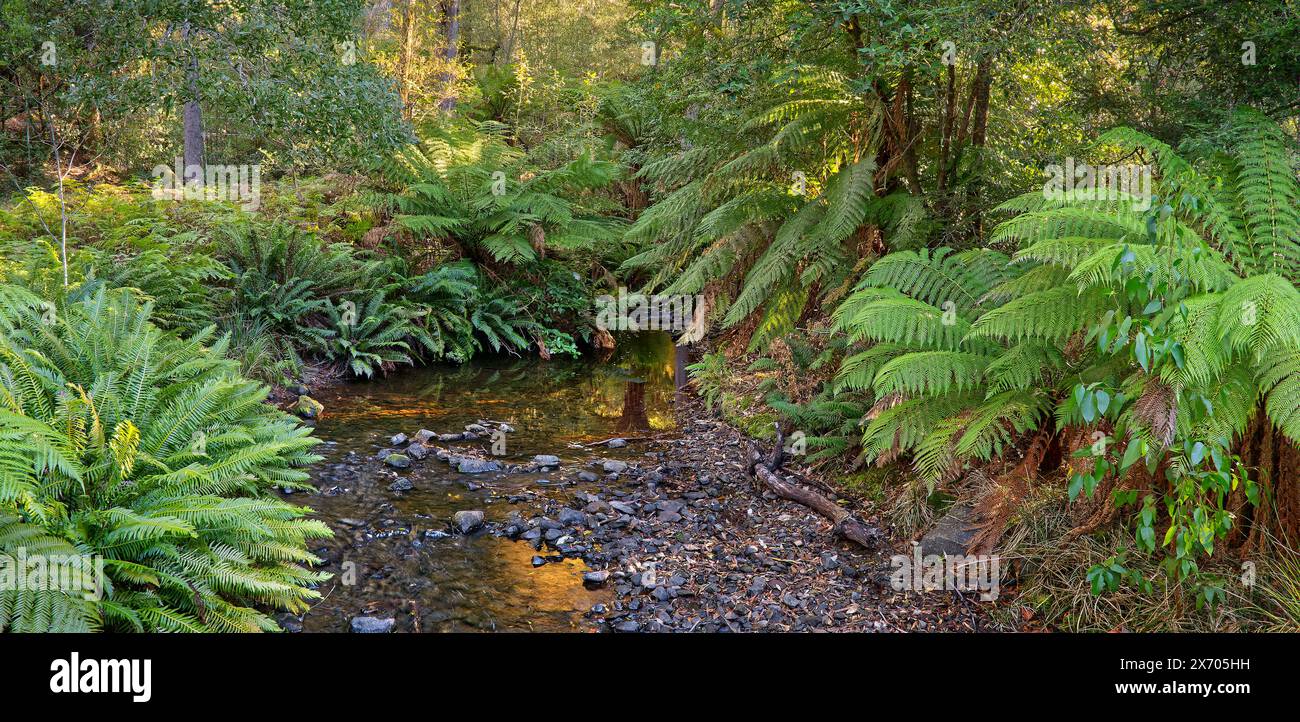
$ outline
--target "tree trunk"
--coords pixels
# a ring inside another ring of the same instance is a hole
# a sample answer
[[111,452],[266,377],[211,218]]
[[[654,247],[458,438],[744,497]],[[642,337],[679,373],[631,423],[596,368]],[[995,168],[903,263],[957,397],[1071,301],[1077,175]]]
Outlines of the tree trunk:
[[[975,76],[973,104],[974,108],[973,123],[971,134],[971,144],[981,155],[985,144],[991,85],[991,58],[986,57],[979,62]],[[982,214],[982,189],[983,183],[978,180],[983,177],[982,172],[978,171],[973,175],[976,179],[972,184],[968,200],[972,215],[972,236],[977,239],[983,239]],[[983,162],[978,155],[976,161]]]
[[875,549],[884,536],[880,529],[862,522],[829,498],[791,482],[779,475],[784,458],[784,436],[779,423],[775,423],[776,433],[773,451],[765,462],[756,449],[751,448],[750,474],[779,497],[801,504],[831,521],[834,533],[869,549]]
[[[191,177],[191,168],[197,169],[202,166],[204,153],[204,140],[198,83],[199,69],[197,55],[191,47],[189,51],[190,56],[187,72],[187,83],[188,97],[183,108],[183,146],[185,182],[195,182],[195,178]],[[187,20],[182,29],[182,41],[187,44],[190,37],[190,27]],[[201,169],[197,173],[201,174]]]
[[945,112],[942,130],[940,156],[937,173],[937,193],[940,204],[947,189],[948,173],[948,165],[951,152],[956,113],[956,99],[955,62],[947,66],[947,82],[945,98]]
[[520,16],[520,7],[522,0],[516,0],[514,6],[512,18],[512,26],[509,32],[506,36],[505,41],[500,57],[502,64],[507,65],[513,63],[514,50],[518,32],[518,28]]
[[778,496],[809,508],[832,522],[834,533],[852,541],[868,549],[875,549],[883,535],[879,529],[868,525],[855,518],[847,511],[826,497],[786,481],[760,463],[753,468],[758,479]]
[[406,0],[403,7],[400,30],[403,39],[398,71],[399,79],[399,94],[401,99],[404,117],[409,120],[412,116],[411,83],[410,77],[415,47],[415,17],[414,0]]
[[446,66],[440,78],[443,96],[439,106],[440,110],[445,113],[449,113],[454,109],[456,102],[455,84],[456,80],[456,74],[453,70],[453,66],[457,58],[460,29],[460,0],[447,0],[445,7],[446,45],[443,52],[443,58]]

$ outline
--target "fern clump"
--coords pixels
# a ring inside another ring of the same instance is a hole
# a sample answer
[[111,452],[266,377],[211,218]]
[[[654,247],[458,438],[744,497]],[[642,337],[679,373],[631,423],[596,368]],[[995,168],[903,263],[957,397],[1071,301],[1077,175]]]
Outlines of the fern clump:
[[275,609],[302,611],[319,596],[313,587],[327,576],[309,568],[320,560],[304,548],[309,540],[331,535],[324,523],[306,518],[310,510],[285,503],[272,494],[273,487],[307,487],[305,466],[317,460],[309,430],[265,403],[267,388],[241,377],[222,340],[210,346],[211,329],[185,340],[161,330],[151,322],[152,304],[138,302],[128,291],[99,291],[88,299],[50,304],[22,289],[0,286],[6,302],[0,309],[0,554],[10,557],[57,554],[86,560],[86,570],[102,562],[102,586],[97,596],[61,589],[0,591],[0,628],[21,631],[253,631],[278,629],[267,613]]
[[431,129],[427,139],[401,150],[381,164],[379,171],[386,191],[372,194],[374,202],[394,215],[396,224],[413,236],[417,245],[435,243],[450,245],[484,264],[519,265],[545,258],[548,252],[601,256],[618,247],[623,223],[617,218],[600,213],[591,193],[612,183],[621,171],[617,164],[585,153],[555,169],[528,168],[524,158],[507,144],[499,124],[484,123],[470,129],[451,124]]
[[[1019,246],[1010,258],[994,250],[894,252],[876,262],[835,312],[835,328],[856,346],[842,360],[836,388],[875,405],[865,419],[860,443],[867,460],[883,464],[905,457],[931,486],[956,477],[969,464],[997,459],[1009,445],[1033,432],[1091,439],[1076,453],[1069,494],[1115,491],[1116,505],[1137,504],[1135,542],[1148,553],[1165,546],[1178,577],[1196,573],[1196,555],[1213,553],[1216,540],[1237,533],[1229,507],[1246,508],[1263,503],[1255,474],[1275,485],[1300,483],[1285,459],[1297,459],[1300,333],[1298,186],[1275,123],[1251,111],[1239,111],[1228,129],[1232,144],[1213,160],[1228,180],[1216,180],[1160,142],[1126,128],[1103,135],[1102,143],[1149,156],[1159,170],[1154,204],[1076,195],[1053,201],[1033,192],[1000,206],[1016,215],[993,231],[993,244]],[[1247,429],[1261,427],[1280,455],[1248,459]],[[1169,532],[1159,545],[1154,533],[1158,508],[1165,508]],[[1148,481],[1134,480],[1144,465]]]

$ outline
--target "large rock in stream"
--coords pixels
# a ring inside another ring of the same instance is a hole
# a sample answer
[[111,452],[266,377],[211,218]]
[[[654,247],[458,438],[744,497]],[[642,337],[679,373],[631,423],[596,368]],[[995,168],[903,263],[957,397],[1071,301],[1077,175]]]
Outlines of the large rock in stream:
[[467,510],[456,512],[453,517],[453,522],[456,528],[463,534],[469,534],[483,526],[484,522],[484,512],[477,510]]
[[319,402],[307,395],[300,395],[291,409],[296,415],[306,419],[317,419],[324,413],[324,406]]

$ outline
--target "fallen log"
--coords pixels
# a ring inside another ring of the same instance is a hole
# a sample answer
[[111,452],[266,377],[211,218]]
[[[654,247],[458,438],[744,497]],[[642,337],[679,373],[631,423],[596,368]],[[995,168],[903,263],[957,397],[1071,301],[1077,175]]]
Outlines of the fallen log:
[[883,535],[879,529],[864,523],[854,517],[847,511],[826,497],[789,483],[779,477],[761,464],[755,466],[755,472],[760,481],[778,496],[805,506],[830,520],[833,524],[833,532],[868,548],[874,548]]
[[784,437],[778,425],[774,450],[765,463],[757,450],[752,451],[749,469],[751,475],[777,496],[807,507],[832,522],[834,533],[870,549],[875,548],[883,536],[881,530],[865,523],[827,497],[802,487],[781,477],[778,473],[784,460],[783,445]]

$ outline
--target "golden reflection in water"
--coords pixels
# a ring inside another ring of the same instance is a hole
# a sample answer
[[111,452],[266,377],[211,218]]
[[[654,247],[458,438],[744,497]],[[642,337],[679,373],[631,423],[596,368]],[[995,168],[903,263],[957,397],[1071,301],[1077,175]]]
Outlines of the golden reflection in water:
[[[531,561],[536,552],[529,545],[522,543],[512,543],[505,546],[503,570],[511,575],[511,586],[507,593],[515,603],[524,603],[529,611],[541,615],[556,616],[576,613],[575,618],[586,612],[595,604],[609,601],[611,595],[609,591],[601,589],[587,589],[581,582],[581,575],[589,568],[579,559],[566,559],[562,561],[551,561],[539,567],[533,567]],[[581,627],[576,618],[572,622],[573,629]]]

